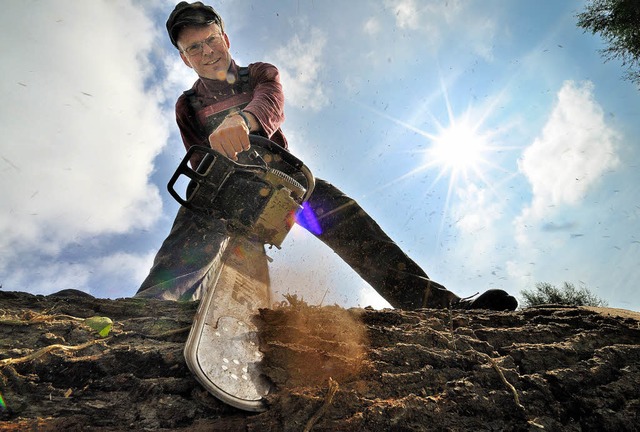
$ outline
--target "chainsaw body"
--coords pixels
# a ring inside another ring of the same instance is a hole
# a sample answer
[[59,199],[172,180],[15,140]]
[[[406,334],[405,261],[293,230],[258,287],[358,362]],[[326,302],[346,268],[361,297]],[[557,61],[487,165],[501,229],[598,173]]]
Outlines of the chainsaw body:
[[[294,222],[296,212],[300,209],[303,202],[312,192],[314,185],[314,178],[306,166],[297,158],[278,145],[262,137],[251,135],[252,148],[248,151],[240,154],[237,163],[209,148],[197,146],[191,147],[168,184],[170,194],[182,205],[194,211],[220,218],[226,220],[229,231],[279,248]],[[180,176],[187,176],[191,181],[184,198],[176,191],[175,186]],[[189,161],[194,153],[201,153],[204,157],[196,170],[189,168]]]

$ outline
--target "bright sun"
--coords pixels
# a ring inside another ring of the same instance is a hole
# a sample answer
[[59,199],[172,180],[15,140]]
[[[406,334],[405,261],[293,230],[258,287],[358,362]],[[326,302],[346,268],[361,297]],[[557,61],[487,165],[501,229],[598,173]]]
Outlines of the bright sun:
[[425,171],[434,171],[438,174],[429,188],[430,191],[441,179],[448,179],[447,203],[456,189],[472,183],[478,183],[493,190],[493,182],[489,177],[489,171],[496,169],[507,172],[504,168],[496,163],[497,154],[515,148],[496,145],[496,138],[504,133],[505,128],[501,127],[491,129],[487,128],[485,123],[498,105],[499,98],[488,102],[486,106],[479,108],[470,106],[462,113],[455,115],[450,105],[446,89],[443,83],[443,94],[449,121],[444,125],[431,115],[431,119],[436,130],[428,132],[409,123],[368,107],[377,114],[422,137],[427,143],[419,143],[420,149],[411,151],[420,156],[416,167],[380,187],[388,187],[393,183],[405,180]]
[[[500,153],[519,148],[502,145],[503,136],[511,125],[490,127],[485,123],[493,114],[501,99],[500,95],[489,99],[480,107],[469,105],[466,110],[456,115],[451,107],[446,86],[442,82],[442,94],[444,98],[447,117],[447,122],[443,124],[423,106],[419,108],[420,117],[415,116],[410,123],[364,105],[363,106],[384,118],[418,135],[418,139],[410,143],[415,146],[409,149],[409,153],[417,157],[412,160],[413,168],[379,187],[383,189],[421,174],[423,179],[432,175],[424,176],[425,172],[435,173],[432,183],[424,189],[424,196],[430,195],[441,180],[448,182],[442,213],[441,228],[442,230],[449,214],[452,200],[456,198],[458,192],[463,192],[474,186],[478,189],[485,189],[498,196],[497,186],[510,177],[509,172],[499,163],[503,158]],[[421,119],[425,112],[430,118],[431,132],[411,124],[420,121],[425,124],[427,119]],[[495,169],[508,175],[497,183],[494,178]]]
[[459,123],[453,123],[443,129],[436,135],[431,137],[433,145],[425,152],[426,162],[429,166],[441,167],[441,175],[448,173],[453,180],[463,176],[467,181],[471,174],[482,175],[482,166],[487,163],[484,157],[489,149],[486,138],[471,125],[464,121]]

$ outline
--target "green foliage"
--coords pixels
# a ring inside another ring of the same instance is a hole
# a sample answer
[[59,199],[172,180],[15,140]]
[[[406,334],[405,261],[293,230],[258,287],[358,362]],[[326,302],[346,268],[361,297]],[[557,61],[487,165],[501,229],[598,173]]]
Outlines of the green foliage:
[[84,323],[99,334],[102,337],[106,337],[110,332],[112,328],[113,323],[111,319],[107,317],[93,316],[95,317],[88,318],[84,320]]
[[563,287],[559,288],[548,283],[537,283],[535,289],[530,291],[526,290],[520,291],[524,300],[523,307],[531,307],[546,304],[557,304],[575,306],[606,306],[607,302],[601,299],[592,293],[585,287],[577,288],[572,283],[564,282]]
[[627,69],[625,78],[640,86],[640,0],[591,0],[587,5],[585,10],[577,15],[578,21],[577,25],[593,34],[599,33],[608,46],[600,52],[607,61],[619,58]]

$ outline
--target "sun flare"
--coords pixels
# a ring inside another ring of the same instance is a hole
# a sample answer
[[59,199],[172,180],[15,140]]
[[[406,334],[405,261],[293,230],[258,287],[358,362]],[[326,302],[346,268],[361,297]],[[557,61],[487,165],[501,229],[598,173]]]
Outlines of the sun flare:
[[425,153],[426,163],[432,166],[438,167],[442,170],[442,174],[448,173],[450,177],[457,178],[462,176],[468,179],[471,174],[482,175],[482,166],[487,163],[485,156],[489,149],[486,138],[473,127],[465,122],[451,124],[432,137],[432,144]]
[[[487,122],[500,102],[500,95],[489,100],[481,107],[469,105],[465,111],[456,114],[451,106],[446,87],[443,82],[442,89],[447,116],[447,122],[442,122],[428,111],[426,116],[430,118],[431,130],[418,127],[413,124],[421,121],[416,118],[409,122],[389,115],[366,105],[361,106],[419,136],[416,147],[409,152],[416,156],[414,165],[407,171],[378,188],[383,189],[389,187],[393,184],[427,173],[427,177],[431,177],[432,182],[425,190],[425,194],[430,193],[442,179],[448,184],[445,207],[446,209],[455,191],[473,184],[495,191],[496,180],[493,175],[494,170],[501,171],[510,176],[508,170],[501,165],[501,153],[519,148],[503,145],[500,141],[510,126],[488,127]],[[420,112],[424,113],[426,109],[420,108]]]

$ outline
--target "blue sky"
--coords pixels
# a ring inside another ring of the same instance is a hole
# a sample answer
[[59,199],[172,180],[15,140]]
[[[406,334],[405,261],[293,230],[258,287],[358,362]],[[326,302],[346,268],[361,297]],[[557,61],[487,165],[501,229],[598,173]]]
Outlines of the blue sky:
[[[639,89],[623,79],[619,62],[604,63],[597,50],[603,47],[601,39],[577,29],[575,14],[583,9],[585,1],[540,0],[535,2],[390,0],[378,1],[215,1],[213,5],[225,19],[233,56],[240,65],[262,60],[279,66],[287,100],[285,130],[292,152],[305,161],[317,177],[328,180],[356,199],[435,280],[464,297],[489,288],[502,288],[515,295],[539,282],[585,286],[612,306],[640,311],[640,268]],[[1,94],[0,182],[3,190],[0,211],[0,281],[3,289],[45,294],[68,288],[81,289],[101,298],[131,297],[147,273],[155,253],[169,230],[178,205],[167,195],[165,184],[184,154],[172,113],[176,97],[196,80],[167,39],[163,25],[175,2],[50,0],[46,2],[10,0],[0,16]],[[294,229],[280,250],[269,250],[275,299],[293,292],[314,303],[384,307],[384,301],[325,246],[301,229]]]

